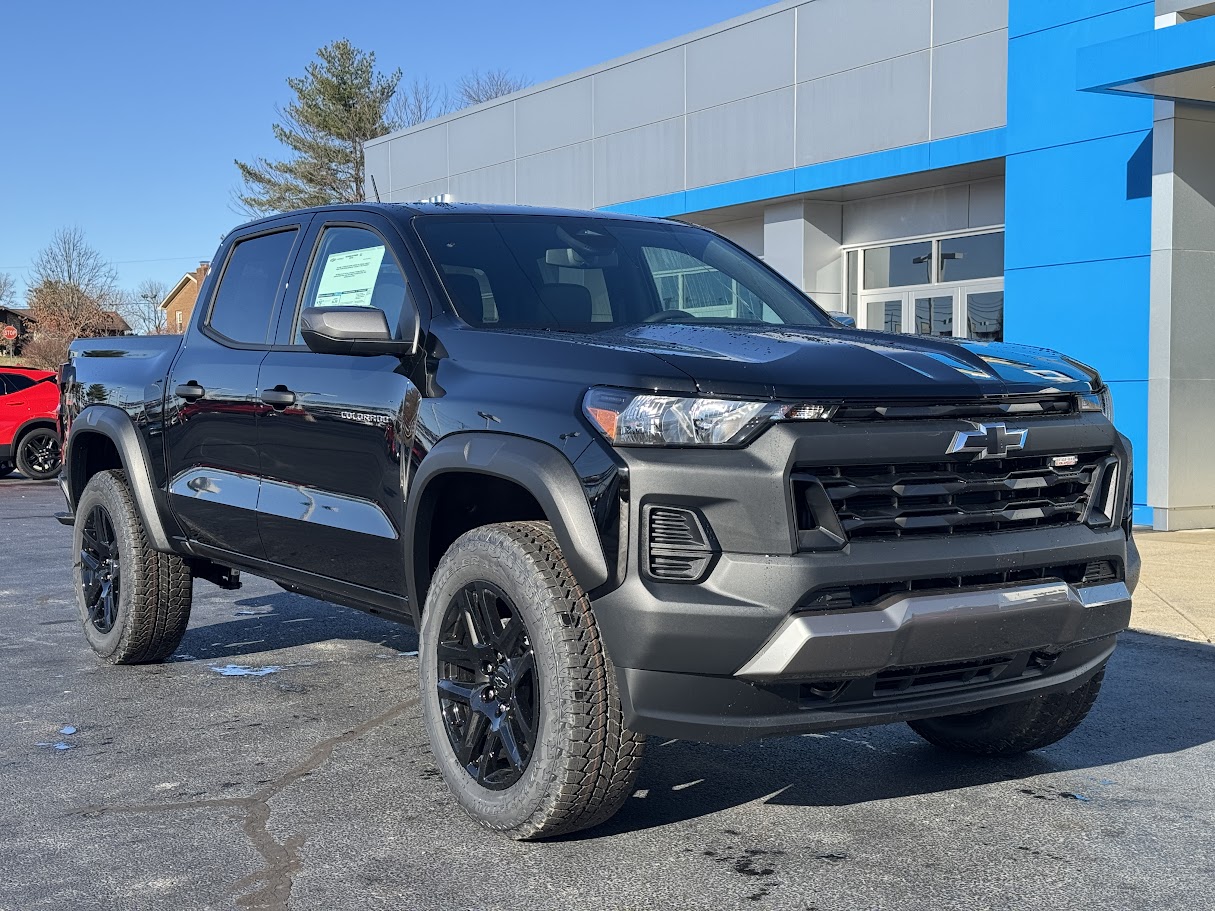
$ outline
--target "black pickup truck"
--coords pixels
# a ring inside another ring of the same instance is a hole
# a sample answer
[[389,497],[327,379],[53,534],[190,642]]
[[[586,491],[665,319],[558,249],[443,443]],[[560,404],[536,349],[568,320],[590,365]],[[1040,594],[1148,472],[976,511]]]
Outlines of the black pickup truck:
[[65,524],[74,524],[75,575],[85,636],[102,660],[120,664],[160,661],[173,653],[188,623],[194,578],[234,588],[243,570],[291,590],[413,624],[419,629],[422,712],[438,765],[457,802],[482,825],[522,839],[586,829],[610,817],[632,792],[647,735],[721,741],[904,721],[934,745],[975,754],[1005,755],[1043,747],[1072,732],[1093,705],[1118,633],[1127,626],[1139,562],[1131,535],[1130,445],[1110,424],[1110,394],[1093,369],[1046,350],[846,329],[765,265],[718,235],[683,223],[582,212],[455,204],[365,205],[305,210],[245,224],[223,240],[185,337],[78,341],[62,374]]

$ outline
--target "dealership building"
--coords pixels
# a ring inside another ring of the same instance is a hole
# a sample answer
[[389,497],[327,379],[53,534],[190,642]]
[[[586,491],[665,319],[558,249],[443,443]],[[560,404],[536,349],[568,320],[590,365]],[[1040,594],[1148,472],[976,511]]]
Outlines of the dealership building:
[[373,141],[366,146],[368,196],[401,203],[448,194],[453,200],[572,207],[678,218],[711,227],[765,259],[829,310],[848,311],[861,328],[1019,342],[1056,348],[1099,369],[1113,391],[1118,425],[1136,446],[1136,521],[1165,529],[1215,527],[1215,2],[1103,0],[788,0],[663,44]]

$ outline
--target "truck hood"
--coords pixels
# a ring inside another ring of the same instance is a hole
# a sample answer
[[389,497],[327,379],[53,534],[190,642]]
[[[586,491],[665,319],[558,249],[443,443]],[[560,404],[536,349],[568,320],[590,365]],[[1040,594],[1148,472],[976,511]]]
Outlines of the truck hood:
[[647,352],[688,375],[702,393],[734,396],[856,398],[973,398],[996,395],[1094,391],[1102,384],[1096,372],[1049,350],[1013,344],[941,339],[847,329],[779,326],[735,327],[658,324],[620,328],[584,337],[588,344]]

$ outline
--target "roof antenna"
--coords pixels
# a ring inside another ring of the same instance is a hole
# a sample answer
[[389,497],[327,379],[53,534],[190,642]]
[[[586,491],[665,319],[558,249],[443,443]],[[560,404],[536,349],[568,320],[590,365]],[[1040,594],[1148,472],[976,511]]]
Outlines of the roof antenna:
[[374,175],[369,175],[372,186],[375,199],[376,203],[381,203],[380,195],[378,189]]

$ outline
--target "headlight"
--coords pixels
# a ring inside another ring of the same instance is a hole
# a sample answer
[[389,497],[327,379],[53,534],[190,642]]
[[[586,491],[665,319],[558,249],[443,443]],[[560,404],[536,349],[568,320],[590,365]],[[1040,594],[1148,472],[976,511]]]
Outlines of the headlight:
[[802,404],[640,394],[622,390],[600,387],[589,390],[584,401],[584,409],[588,417],[614,446],[740,446],[749,442],[775,420],[825,420],[835,412],[835,405]]
[[1113,423],[1114,417],[1114,407],[1111,390],[1107,385],[1096,394],[1080,395],[1079,400],[1080,412],[1100,412]]

